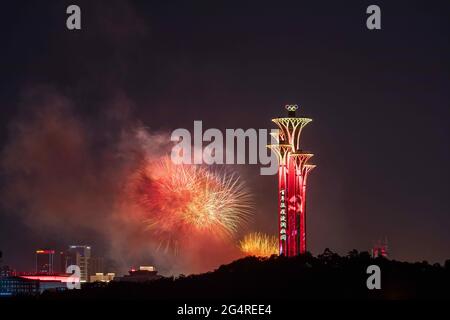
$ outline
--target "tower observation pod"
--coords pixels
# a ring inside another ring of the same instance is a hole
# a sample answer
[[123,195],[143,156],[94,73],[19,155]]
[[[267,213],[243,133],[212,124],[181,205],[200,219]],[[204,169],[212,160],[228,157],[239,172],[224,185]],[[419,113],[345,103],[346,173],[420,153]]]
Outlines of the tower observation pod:
[[274,151],[277,156],[279,165],[278,174],[278,183],[279,191],[278,196],[279,248],[279,254],[286,256],[295,256],[306,252],[306,194],[307,178],[311,170],[316,166],[308,162],[314,154],[301,150],[300,139],[303,128],[313,120],[309,118],[296,117],[297,105],[285,105],[288,112],[288,117],[271,119],[279,128],[278,133],[273,135],[277,143],[266,146]]

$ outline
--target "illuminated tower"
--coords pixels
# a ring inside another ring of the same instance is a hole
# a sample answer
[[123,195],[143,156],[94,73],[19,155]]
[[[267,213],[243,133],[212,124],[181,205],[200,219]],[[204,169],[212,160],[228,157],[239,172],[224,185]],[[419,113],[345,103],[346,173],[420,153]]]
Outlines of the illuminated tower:
[[279,251],[280,255],[293,256],[306,252],[306,185],[309,172],[316,167],[308,162],[314,154],[303,151],[300,147],[300,138],[303,128],[313,119],[296,117],[297,105],[285,105],[288,112],[288,117],[271,119],[280,128],[277,134],[273,135],[278,142],[267,146],[276,153],[279,163],[278,177],[279,191]]
[[385,237],[384,241],[378,240],[379,241],[375,244],[374,245],[371,251],[372,251],[372,256],[373,258],[382,257],[389,258],[388,243],[387,237]]

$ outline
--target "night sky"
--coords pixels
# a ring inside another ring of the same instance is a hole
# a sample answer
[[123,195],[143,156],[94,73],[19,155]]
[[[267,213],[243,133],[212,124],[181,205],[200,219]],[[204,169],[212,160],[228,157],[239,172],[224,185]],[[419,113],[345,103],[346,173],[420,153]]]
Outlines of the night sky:
[[[377,239],[388,238],[391,258],[399,260],[442,262],[450,257],[449,160],[450,72],[450,3],[446,1],[296,1],[289,2],[259,1],[197,1],[174,3],[143,1],[12,1],[2,5],[0,17],[0,105],[2,111],[0,137],[2,171],[1,176],[0,246],[5,262],[22,271],[33,268],[33,251],[40,247],[62,248],[72,243],[88,243],[101,255],[110,245],[94,228],[77,227],[74,219],[66,222],[78,231],[68,232],[48,223],[41,225],[25,211],[37,197],[17,196],[17,175],[25,176],[36,192],[49,181],[69,182],[76,189],[85,158],[70,148],[60,153],[61,160],[50,173],[34,178],[40,171],[39,163],[51,148],[34,150],[33,139],[21,141],[19,131],[33,137],[43,128],[34,122],[41,114],[52,113],[52,104],[69,105],[69,121],[64,127],[82,130],[90,140],[87,153],[91,159],[107,158],[111,143],[125,128],[138,123],[153,132],[170,132],[177,128],[193,129],[193,120],[202,120],[204,128],[274,128],[269,119],[284,114],[283,105],[295,103],[301,105],[301,114],[315,119],[302,134],[303,147],[315,154],[314,161],[318,166],[309,177],[307,230],[309,250],[317,255],[327,247],[343,255],[352,249],[369,250]],[[248,230],[275,233],[277,229],[277,181],[275,176],[259,176],[259,165],[230,166],[241,173],[255,198],[255,216]],[[82,9],[82,31],[66,30],[66,6],[77,3]],[[366,28],[366,7],[378,3],[382,12],[382,30],[370,31]],[[89,167],[102,166],[110,161],[92,161]],[[96,216],[95,205],[87,218]],[[22,129],[34,123],[29,131]],[[89,202],[81,197],[75,201]]]

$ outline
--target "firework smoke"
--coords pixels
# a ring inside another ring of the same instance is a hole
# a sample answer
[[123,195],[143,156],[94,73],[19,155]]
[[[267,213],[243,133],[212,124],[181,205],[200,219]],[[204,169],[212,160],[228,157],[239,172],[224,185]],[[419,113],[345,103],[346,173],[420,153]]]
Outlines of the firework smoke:
[[240,241],[239,245],[241,252],[247,255],[262,257],[268,257],[274,254],[278,254],[278,244],[277,237],[264,234],[260,233],[251,233],[242,238],[244,239]]
[[[31,232],[41,237],[46,244],[53,247],[57,243],[74,244],[92,244],[96,253],[112,260],[116,271],[126,272],[130,265],[154,264],[162,274],[194,273],[208,271],[239,257],[239,252],[234,243],[236,233],[249,216],[249,194],[245,191],[243,181],[236,176],[214,172],[205,167],[185,166],[174,166],[166,156],[170,151],[171,143],[168,134],[163,132],[151,132],[133,118],[131,101],[124,95],[115,96],[108,104],[107,113],[88,119],[81,118],[75,111],[76,103],[48,87],[30,92],[24,101],[23,112],[10,124],[8,141],[2,151],[1,166],[5,181],[1,199],[6,212],[18,215]],[[36,242],[28,245],[42,245]]]

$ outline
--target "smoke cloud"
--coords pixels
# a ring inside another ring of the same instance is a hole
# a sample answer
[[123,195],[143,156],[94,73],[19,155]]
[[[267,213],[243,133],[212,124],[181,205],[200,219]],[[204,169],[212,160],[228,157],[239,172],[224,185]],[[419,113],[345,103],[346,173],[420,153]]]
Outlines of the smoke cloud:
[[83,118],[77,111],[77,104],[54,89],[47,87],[40,87],[27,91],[23,98],[20,112],[9,128],[9,138],[2,152],[2,169],[6,179],[6,185],[2,192],[3,206],[21,217],[26,224],[36,232],[58,234],[68,242],[73,242],[86,232],[94,233],[109,247],[106,256],[114,260],[122,272],[132,265],[143,263],[153,263],[165,274],[199,272],[209,270],[238,256],[238,251],[233,243],[208,239],[191,240],[186,248],[176,255],[158,250],[140,221],[132,218],[134,209],[124,191],[128,177],[140,167],[142,162],[157,159],[169,153],[171,145],[168,132],[152,132],[132,116],[133,103],[123,94],[118,94],[108,102],[107,112]]

